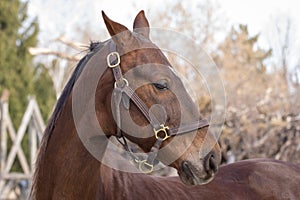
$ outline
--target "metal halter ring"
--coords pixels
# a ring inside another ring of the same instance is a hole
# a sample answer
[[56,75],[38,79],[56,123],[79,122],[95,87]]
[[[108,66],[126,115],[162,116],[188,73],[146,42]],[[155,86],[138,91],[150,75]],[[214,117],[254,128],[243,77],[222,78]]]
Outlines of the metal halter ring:
[[139,170],[147,174],[151,173],[152,171],[153,173],[154,166],[151,164],[147,163],[147,160],[140,160],[142,161],[138,160],[140,161],[135,160],[139,163]]
[[[120,62],[120,56],[118,52],[113,52],[107,55],[107,63],[110,68],[114,68],[118,66],[119,66]],[[116,63],[114,64],[112,63],[114,60],[111,61],[111,57],[113,60],[114,56],[116,59]]]
[[[154,129],[156,128],[153,129],[155,134],[156,139],[161,138],[163,140],[163,141],[170,137],[168,134],[169,127],[164,125],[165,124],[161,124],[160,126],[161,128],[157,130]],[[162,137],[158,137],[160,136],[158,134],[161,132],[164,133],[164,137],[160,138]]]
[[[125,83],[126,84],[122,86],[121,87],[122,88],[126,85],[127,86],[129,86],[128,80],[124,78],[122,78]],[[114,88],[120,87],[119,86],[117,84],[117,82],[114,83]]]

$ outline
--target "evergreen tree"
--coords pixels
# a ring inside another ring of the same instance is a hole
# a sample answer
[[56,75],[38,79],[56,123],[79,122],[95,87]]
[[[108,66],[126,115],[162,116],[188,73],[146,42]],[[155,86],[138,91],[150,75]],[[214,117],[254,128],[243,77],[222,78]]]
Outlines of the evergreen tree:
[[[33,57],[28,53],[28,48],[36,46],[37,42],[37,35],[39,30],[38,26],[37,19],[31,20],[28,18],[27,11],[28,2],[23,3],[19,0],[0,0],[0,81],[0,96],[4,89],[8,89],[10,94],[9,103],[10,114],[15,128],[18,129],[22,118],[28,103],[28,95],[35,95],[43,115],[44,119],[47,119],[55,101],[55,94],[50,77],[40,65],[34,68],[33,61]],[[28,135],[25,136],[21,144],[27,158],[29,156],[28,145]],[[13,166],[12,171],[21,171],[20,163],[15,159]],[[8,143],[8,147],[10,148],[11,143]]]
[[[53,89],[52,84],[45,85],[49,82],[49,77],[45,77],[45,73],[39,73],[35,75],[35,69],[32,61],[33,57],[28,53],[28,48],[36,46],[37,42],[37,35],[39,30],[37,20],[35,19],[30,21],[27,12],[27,6],[28,2],[24,3],[19,0],[1,0],[0,3],[0,76],[0,95],[4,89],[8,89],[10,93],[10,97],[9,101],[10,107],[10,113],[15,127],[18,127],[25,110],[28,103],[27,95],[36,95],[38,102],[43,102],[43,106],[47,105],[49,108],[43,108],[44,117],[47,115],[52,106],[44,102],[48,99],[53,102],[54,96],[51,97]],[[35,82],[40,85],[35,86]],[[46,93],[48,95],[41,96]]]
[[56,95],[52,80],[48,72],[48,70],[43,64],[39,63],[35,68],[34,89],[37,101],[43,117],[45,121],[46,120],[48,119],[51,113],[53,107],[56,101]]

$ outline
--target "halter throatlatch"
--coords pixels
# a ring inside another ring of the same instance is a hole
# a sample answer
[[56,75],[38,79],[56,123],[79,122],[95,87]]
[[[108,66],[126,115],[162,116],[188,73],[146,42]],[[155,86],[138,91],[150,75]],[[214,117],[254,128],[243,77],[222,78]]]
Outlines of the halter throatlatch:
[[[138,164],[139,170],[145,173],[151,173],[154,168],[154,163],[162,143],[167,139],[173,136],[180,135],[194,131],[209,126],[208,120],[204,119],[200,120],[194,123],[188,125],[184,125],[176,128],[170,128],[164,124],[160,123],[155,116],[149,109],[146,105],[133,90],[129,85],[129,82],[123,77],[122,72],[120,66],[121,61],[120,56],[116,49],[116,47],[111,41],[111,53],[107,57],[107,63],[108,67],[112,69],[115,81],[114,86],[114,91],[112,96],[115,109],[113,110],[115,118],[117,125],[117,131],[116,135],[117,139],[122,145],[129,154],[134,162]],[[130,100],[136,105],[146,118],[153,128],[154,135],[156,139],[155,143],[152,147],[148,155],[147,159],[141,159],[136,156],[131,150],[128,145],[126,139],[122,133],[121,128],[121,115],[120,110],[121,102],[123,102],[123,106],[128,110],[130,105]]]

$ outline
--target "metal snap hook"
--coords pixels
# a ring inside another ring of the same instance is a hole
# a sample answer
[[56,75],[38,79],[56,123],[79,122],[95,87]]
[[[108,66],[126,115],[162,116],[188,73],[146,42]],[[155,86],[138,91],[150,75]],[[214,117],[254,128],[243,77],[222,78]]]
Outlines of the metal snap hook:
[[147,163],[147,160],[141,160],[143,161],[138,161],[139,165],[139,170],[147,174],[151,173],[151,171],[152,173],[154,168],[153,164]]

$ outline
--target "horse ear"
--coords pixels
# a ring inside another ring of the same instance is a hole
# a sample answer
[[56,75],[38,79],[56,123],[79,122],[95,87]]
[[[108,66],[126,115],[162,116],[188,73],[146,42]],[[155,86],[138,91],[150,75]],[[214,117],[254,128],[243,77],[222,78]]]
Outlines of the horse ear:
[[[107,16],[104,12],[103,10],[102,12],[102,16],[104,20],[106,26],[110,35],[116,44],[117,45],[121,47],[123,47],[130,41],[132,41],[133,37],[132,33],[124,26],[123,25],[116,22],[115,22],[109,18]],[[116,37],[113,37],[114,36]]]
[[137,15],[134,21],[134,25],[133,26],[134,32],[138,33],[149,39],[149,23],[146,17],[145,18],[145,14],[143,10],[141,10]]

